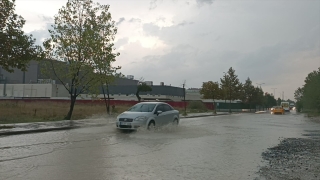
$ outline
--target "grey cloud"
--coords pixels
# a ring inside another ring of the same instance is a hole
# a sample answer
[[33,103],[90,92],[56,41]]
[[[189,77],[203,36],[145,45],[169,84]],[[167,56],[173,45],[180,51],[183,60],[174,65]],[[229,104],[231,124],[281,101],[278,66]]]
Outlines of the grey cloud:
[[194,22],[188,22],[184,21],[180,23],[176,26],[183,26],[187,25],[194,24]]
[[157,0],[151,0],[149,10],[155,10],[153,9],[157,8],[157,3],[156,5]]
[[40,17],[43,21],[48,22],[53,22],[53,18],[48,16],[42,15],[38,15],[38,17]]
[[[162,81],[176,85],[186,78],[188,84],[199,87],[203,81],[218,81],[223,76],[222,72],[227,71],[230,66],[234,67],[242,83],[247,77],[251,78],[254,84],[263,82],[270,86],[286,89],[294,89],[302,83],[305,76],[315,68],[320,67],[320,51],[319,6],[319,2],[313,1],[304,2],[296,1],[289,3],[285,1],[278,2],[266,1],[226,1],[224,7],[206,6],[214,3],[218,3],[222,1],[205,1],[197,0],[198,6],[206,5],[202,12],[195,10],[188,19],[181,19],[183,14],[172,19],[176,22],[173,26],[165,27],[156,26],[157,22],[142,24],[145,35],[156,36],[169,47],[174,47],[165,54],[157,57],[148,49],[139,49],[145,56],[138,54],[128,55],[127,59],[137,57],[137,64],[124,68],[130,70],[130,74],[135,74],[140,77],[147,77],[155,81]],[[155,21],[167,21],[162,17]],[[144,74],[147,72],[157,72],[149,75]],[[195,22],[190,25],[186,22]],[[162,48],[157,54],[161,53]]]
[[[237,62],[236,67],[239,69],[240,73],[249,73],[253,75],[256,80],[262,81],[268,84],[273,84],[276,80],[280,80],[283,84],[283,76],[289,78],[290,76],[294,77],[297,72],[307,70],[303,68],[305,67],[320,66],[320,61],[316,59],[320,58],[320,37],[319,33],[320,29],[319,27],[314,29],[308,34],[290,43],[279,43],[275,45],[266,47],[262,47],[254,52],[243,54],[243,57]],[[297,53],[307,51],[313,50],[317,53],[308,55],[314,57],[314,61],[308,61],[301,59],[302,64],[290,61],[290,59],[286,59],[285,57],[293,53]],[[276,78],[281,76],[282,78]]]
[[141,21],[141,19],[136,18],[132,18],[128,21],[132,23],[138,22],[139,24]]
[[197,0],[197,4],[200,5],[208,4],[211,5],[212,4],[214,0]]
[[207,32],[199,33],[199,36],[203,36],[201,37],[206,36],[207,36],[213,33],[213,31],[209,31],[211,32]]
[[125,22],[125,18],[123,16],[122,19],[121,17],[117,23],[116,21],[116,25],[120,25],[124,20]]
[[158,17],[160,18],[157,18],[156,22],[163,21],[161,22],[165,22],[166,18],[162,17]]
[[220,40],[221,36],[218,36],[218,37],[213,40],[216,41]]
[[159,26],[156,25],[152,23],[146,23],[144,24],[143,25],[143,31],[144,31],[149,35],[154,35],[158,34],[160,30]]
[[114,44],[116,48],[120,48],[119,47],[124,45],[128,43],[129,38],[127,36],[126,38],[122,38],[120,39],[116,42],[114,43],[116,44]]
[[52,23],[47,23],[45,29],[37,30],[33,31],[27,34],[32,34],[32,35],[36,40],[36,42],[34,42],[38,45],[41,45],[42,47],[43,44],[41,40],[41,39],[45,38],[46,39],[50,37],[50,35],[48,31],[50,29],[52,29],[51,25],[52,27],[53,23]]

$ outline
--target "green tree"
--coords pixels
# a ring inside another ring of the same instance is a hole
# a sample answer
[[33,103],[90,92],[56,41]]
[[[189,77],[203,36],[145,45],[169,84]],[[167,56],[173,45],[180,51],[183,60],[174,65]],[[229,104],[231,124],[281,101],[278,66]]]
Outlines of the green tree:
[[202,94],[204,99],[213,99],[214,106],[215,104],[215,99],[221,98],[221,90],[219,86],[219,83],[217,82],[207,81],[209,82],[203,82],[202,89],[201,87],[200,94]]
[[263,90],[259,87],[256,87],[254,90],[253,97],[254,101],[252,102],[256,105],[259,105],[259,110],[260,108],[264,103],[264,94]]
[[141,92],[147,92],[152,91],[152,87],[148,86],[146,83],[142,82],[141,81],[137,87],[136,96],[137,97],[139,102],[141,101],[141,98],[139,94]]
[[303,97],[303,88],[301,88],[299,87],[294,93],[294,97],[296,100],[297,101],[301,101]]
[[[121,72],[120,74],[116,73],[116,72],[115,70],[115,74],[112,74],[104,76],[104,78],[102,78],[100,82],[101,82],[102,85],[101,85],[104,98],[107,111],[108,114],[110,114],[110,96],[109,85],[113,83],[115,79],[116,78],[121,76]],[[107,98],[106,98],[106,94],[107,96]],[[108,99],[109,100],[105,100],[107,99]]]
[[302,103],[303,105],[304,111],[306,111],[312,113],[320,113],[320,66],[317,71],[312,71],[314,72],[309,73],[305,80],[305,84],[303,87]]
[[[81,94],[95,92],[101,85],[101,75],[99,72],[99,67],[113,61],[113,58],[105,58],[105,56],[110,55],[112,46],[110,45],[110,41],[112,41],[116,30],[109,11],[109,5],[101,5],[90,0],[68,0],[65,6],[59,9],[58,13],[54,18],[55,23],[52,30],[49,30],[50,36],[51,37],[44,42],[45,51],[47,58],[53,60],[49,60],[45,67],[52,69],[56,77],[64,86],[69,93],[70,97],[70,106],[69,111],[65,119],[70,120],[72,116],[72,114],[77,97]],[[104,56],[98,60],[99,56]]]
[[279,105],[280,106],[282,101],[279,97],[277,100],[277,105]]
[[15,0],[1,0],[0,3],[0,62],[0,66],[4,69],[9,72],[13,72],[15,67],[22,70],[22,71],[26,71],[28,67],[29,62],[32,60],[38,60],[42,58],[41,54],[42,50],[40,46],[35,45],[35,39],[30,35],[25,35],[22,29],[25,23],[25,21],[22,16],[15,14]]
[[[117,28],[115,26],[115,22],[111,20],[111,16],[106,16],[103,18],[97,18],[97,21],[93,21],[91,28],[96,32],[95,37],[96,42],[98,42],[95,47],[96,51],[93,55],[93,63],[95,66],[96,71],[99,75],[100,79],[100,83],[105,102],[107,113],[110,114],[110,104],[109,85],[114,81],[115,77],[122,76],[117,71],[122,68],[119,66],[115,67],[111,64],[116,61],[116,57],[120,55],[120,53],[114,53],[113,50],[115,49],[114,46],[113,41],[117,32]],[[109,24],[106,26],[104,23],[107,21]],[[107,93],[108,101],[106,95]],[[95,14],[92,15],[95,16]]]
[[223,78],[220,78],[222,90],[225,94],[227,98],[225,99],[229,99],[229,112],[231,112],[231,101],[233,100],[240,99],[241,97],[241,93],[242,85],[239,81],[238,77],[235,73],[235,71],[231,66]]
[[301,111],[303,107],[302,98],[303,100],[303,88],[301,88],[299,87],[294,93],[294,97],[296,101],[296,108],[297,112],[301,112]]
[[249,77],[248,77],[244,84],[243,84],[241,92],[241,98],[239,98],[243,101],[242,102],[250,105],[250,111],[251,109],[252,104],[253,106],[255,95],[255,88],[252,84],[252,82]]
[[264,97],[264,103],[265,107],[270,108],[273,106],[276,106],[277,105],[277,101],[274,97],[274,96],[271,95],[266,93]]
[[219,83],[217,82],[207,81],[209,82],[203,82],[202,89],[201,87],[200,94],[203,95],[204,100],[205,99],[213,99],[213,101],[216,99],[221,98],[221,89],[219,87]]

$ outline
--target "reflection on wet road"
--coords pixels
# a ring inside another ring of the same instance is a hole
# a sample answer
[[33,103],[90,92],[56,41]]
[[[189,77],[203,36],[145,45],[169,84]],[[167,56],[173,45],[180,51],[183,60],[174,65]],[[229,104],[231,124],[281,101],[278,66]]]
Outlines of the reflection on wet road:
[[135,132],[124,132],[116,130],[113,124],[106,123],[103,127],[90,127],[64,131],[0,137],[0,179],[29,180],[45,179],[49,180],[72,179],[82,180],[93,179],[176,179],[253,179],[259,175],[255,174],[264,163],[261,157],[261,153],[270,147],[277,145],[281,138],[300,137],[307,130],[311,131],[319,129],[319,125],[310,121],[301,115],[291,113],[286,115],[254,114],[240,114],[236,115],[186,119],[182,119],[177,129],[170,126],[162,128],[153,133],[143,130]]

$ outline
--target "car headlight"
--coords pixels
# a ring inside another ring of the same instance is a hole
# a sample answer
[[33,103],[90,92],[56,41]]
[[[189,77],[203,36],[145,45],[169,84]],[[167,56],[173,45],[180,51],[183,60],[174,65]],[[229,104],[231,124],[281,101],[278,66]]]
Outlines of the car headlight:
[[136,118],[135,117],[134,121],[143,121],[147,119],[148,118],[144,116],[140,116]]

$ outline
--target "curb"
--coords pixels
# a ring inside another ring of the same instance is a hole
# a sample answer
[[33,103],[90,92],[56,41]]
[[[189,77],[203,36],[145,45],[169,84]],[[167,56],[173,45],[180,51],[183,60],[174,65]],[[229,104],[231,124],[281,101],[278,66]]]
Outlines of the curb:
[[52,128],[36,129],[28,130],[14,131],[0,132],[0,136],[13,135],[25,134],[32,133],[37,133],[53,131],[66,130],[72,129],[79,128],[78,126],[69,126],[67,127],[56,127]]

